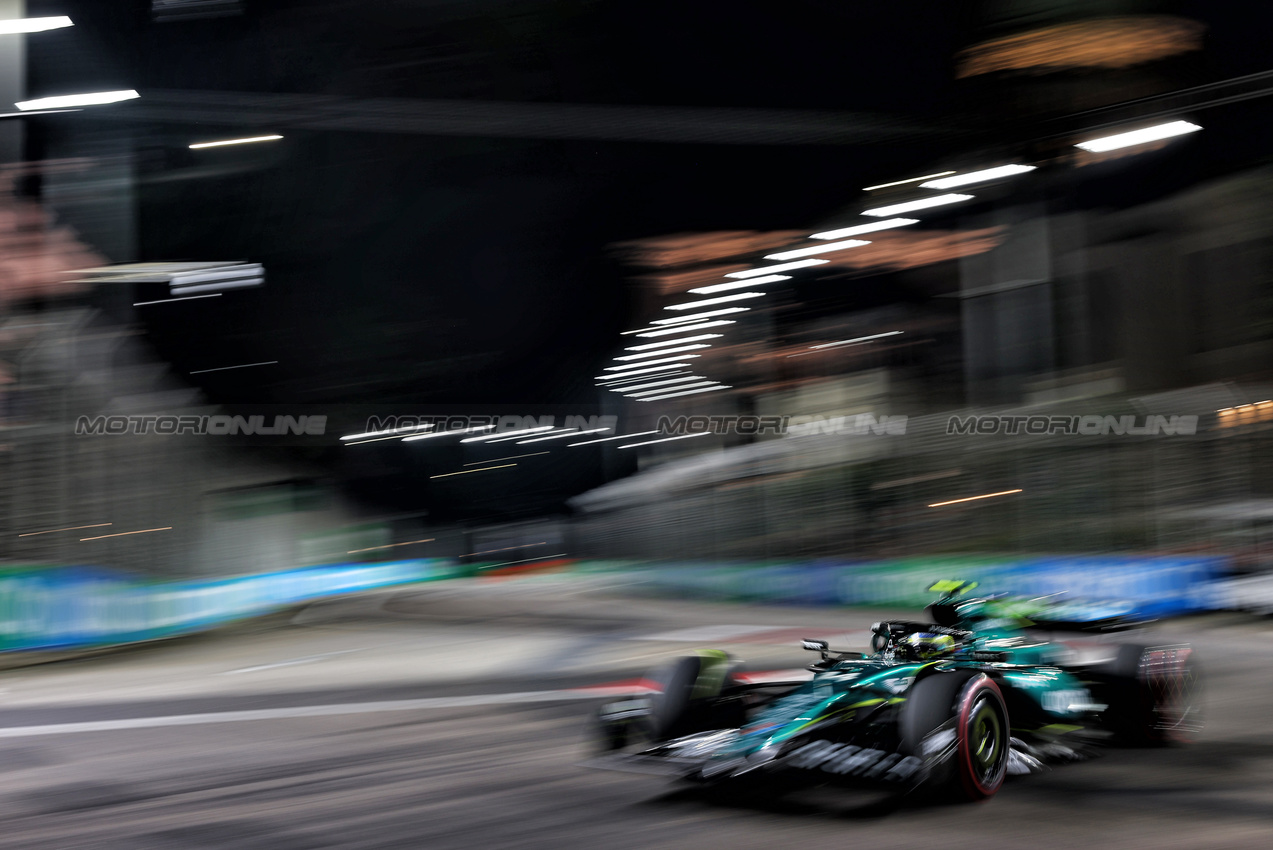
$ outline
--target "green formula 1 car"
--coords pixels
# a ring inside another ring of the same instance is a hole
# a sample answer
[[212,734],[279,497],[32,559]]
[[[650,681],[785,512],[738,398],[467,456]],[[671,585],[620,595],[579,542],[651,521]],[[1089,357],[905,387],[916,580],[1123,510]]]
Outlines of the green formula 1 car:
[[881,622],[872,626],[871,654],[832,651],[824,641],[804,641],[805,648],[820,653],[810,681],[757,682],[746,679],[724,651],[703,651],[677,660],[654,674],[651,692],[602,705],[596,717],[605,754],[590,766],[657,773],[707,783],[770,780],[794,787],[836,783],[892,786],[903,792],[926,788],[942,796],[976,800],[995,795],[1008,775],[1041,771],[1046,764],[1083,758],[1100,744],[1153,745],[1187,741],[1200,729],[1200,677],[1190,646],[1099,642],[1086,660],[1067,643],[1043,638],[1044,631],[1126,632],[1140,625],[1126,615],[1042,600],[966,597],[975,583],[939,582],[930,589],[943,595],[927,609],[928,622]]

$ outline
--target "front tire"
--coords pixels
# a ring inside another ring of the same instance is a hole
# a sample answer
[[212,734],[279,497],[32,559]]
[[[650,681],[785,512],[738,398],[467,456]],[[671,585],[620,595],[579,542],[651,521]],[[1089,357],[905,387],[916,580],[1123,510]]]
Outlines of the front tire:
[[659,685],[661,691],[653,697],[650,712],[650,728],[653,740],[664,741],[715,728],[732,728],[743,725],[742,702],[736,699],[721,699],[733,684],[732,673],[734,662],[727,653],[717,650],[702,650],[695,655],[680,657],[651,676]]
[[909,691],[900,721],[903,751],[925,759],[929,771],[928,785],[938,796],[973,801],[986,799],[997,793],[1005,778],[1008,764],[1010,729],[1006,706],[998,686],[987,675],[973,671],[934,674],[916,682]]

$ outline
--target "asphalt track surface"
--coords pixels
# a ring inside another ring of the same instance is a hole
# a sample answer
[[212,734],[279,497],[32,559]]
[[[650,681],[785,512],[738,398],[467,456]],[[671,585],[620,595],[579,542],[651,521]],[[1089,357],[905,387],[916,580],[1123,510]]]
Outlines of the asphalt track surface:
[[581,769],[590,752],[584,728],[604,684],[632,678],[652,664],[704,643],[730,648],[757,669],[781,669],[807,662],[796,636],[828,636],[839,646],[861,648],[874,613],[626,599],[621,587],[538,578],[496,583],[441,584],[326,603],[285,618],[137,651],[0,673],[0,847],[117,848],[545,848],[977,847],[1264,848],[1273,846],[1273,622],[1220,615],[1160,625],[1165,637],[1194,640],[1207,664],[1210,725],[1192,748],[1110,752],[1095,760],[1008,782],[995,799],[979,805],[898,807],[876,794],[825,790],[775,799],[709,795],[656,778]]

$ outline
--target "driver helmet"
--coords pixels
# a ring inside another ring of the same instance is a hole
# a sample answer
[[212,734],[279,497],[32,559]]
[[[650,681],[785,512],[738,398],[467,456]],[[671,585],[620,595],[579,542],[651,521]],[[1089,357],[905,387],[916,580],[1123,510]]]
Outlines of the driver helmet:
[[954,638],[949,635],[939,634],[928,632],[916,632],[907,635],[899,640],[897,645],[903,649],[909,659],[922,661],[935,659],[953,653],[957,647]]

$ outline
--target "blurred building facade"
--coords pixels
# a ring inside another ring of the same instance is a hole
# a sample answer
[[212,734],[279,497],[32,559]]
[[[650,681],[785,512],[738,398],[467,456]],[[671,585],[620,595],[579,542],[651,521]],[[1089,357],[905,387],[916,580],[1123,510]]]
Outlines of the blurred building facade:
[[[133,288],[126,282],[94,287],[78,281],[76,272],[105,261],[36,199],[13,191],[24,176],[76,173],[91,183],[105,178],[88,162],[9,167],[2,175],[10,191],[0,191],[0,475],[0,563],[11,565],[80,565],[114,568],[153,576],[232,575],[325,563],[378,559],[361,554],[389,542],[390,532],[382,522],[360,522],[356,512],[317,471],[283,454],[212,435],[140,433],[86,433],[82,422],[105,416],[197,416],[222,414],[151,351],[132,317]],[[74,199],[94,194],[70,178],[49,181]]]
[[[1258,405],[1273,396],[1273,202],[1273,170],[1259,167],[1123,210],[1049,212],[1038,204],[964,222],[973,229],[996,228],[997,244],[934,267],[947,288],[927,301],[831,317],[796,318],[781,334],[766,332],[724,355],[734,390],[656,403],[624,402],[630,431],[652,429],[660,416],[753,414],[816,418],[908,416],[905,436],[872,432],[750,437],[731,434],[645,447],[644,471],[576,498],[575,545],[581,554],[602,557],[758,559],[871,557],[924,553],[1013,553],[1168,550],[1228,551],[1249,565],[1271,565],[1269,524],[1272,405]],[[1069,417],[1198,417],[1193,435],[975,435],[948,433],[951,418],[978,415]],[[830,339],[825,329],[838,326],[845,337],[900,330],[905,334],[868,343],[838,362],[815,353],[802,373],[785,366],[801,346],[773,344],[772,339]],[[1020,493],[935,508],[942,501],[1013,490]]]

